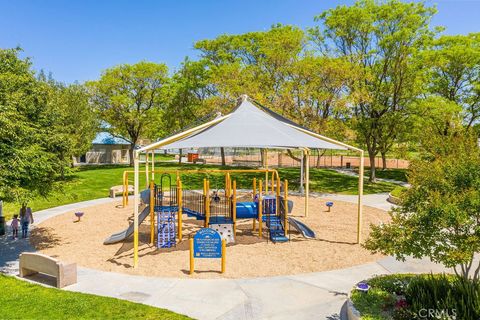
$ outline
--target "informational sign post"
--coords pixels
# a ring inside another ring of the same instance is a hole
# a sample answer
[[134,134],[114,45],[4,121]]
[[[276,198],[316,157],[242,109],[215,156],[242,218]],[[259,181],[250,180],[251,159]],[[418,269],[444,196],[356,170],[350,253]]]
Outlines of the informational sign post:
[[193,238],[190,238],[190,274],[194,274],[194,258],[221,258],[221,272],[224,273],[225,271],[225,263],[226,243],[224,239],[222,241],[220,234],[214,230],[209,228],[203,228],[195,234]]

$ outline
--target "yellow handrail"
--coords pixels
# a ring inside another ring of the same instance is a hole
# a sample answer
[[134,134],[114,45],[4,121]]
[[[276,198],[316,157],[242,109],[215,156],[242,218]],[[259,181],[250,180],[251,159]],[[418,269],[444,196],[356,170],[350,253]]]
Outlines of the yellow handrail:
[[[150,171],[150,173],[156,173],[160,174],[167,173],[172,174],[172,173],[176,174],[177,179],[180,173],[195,173],[199,174],[218,173],[223,173],[228,174],[228,179],[230,190],[225,190],[228,196],[232,195],[231,194],[231,182],[230,173],[263,173],[267,174],[271,172],[279,177],[278,171],[274,169],[251,169],[253,170],[245,169],[193,169],[183,170],[173,169],[168,170],[158,170]],[[123,207],[126,207],[128,204],[128,188],[129,184],[128,177],[129,173],[135,173],[131,170],[125,170],[123,173]],[[139,173],[145,173],[145,171],[139,171]]]

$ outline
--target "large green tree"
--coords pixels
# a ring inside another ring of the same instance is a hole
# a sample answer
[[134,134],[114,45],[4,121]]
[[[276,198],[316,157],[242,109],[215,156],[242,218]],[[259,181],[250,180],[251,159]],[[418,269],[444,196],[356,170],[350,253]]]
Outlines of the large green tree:
[[284,114],[293,114],[294,112],[290,110],[291,106],[282,93],[285,85],[290,79],[293,64],[300,59],[306,42],[305,34],[301,29],[291,26],[277,25],[265,32],[253,32],[237,35],[222,35],[212,40],[204,40],[196,43],[195,48],[200,50],[202,58],[206,61],[210,71],[210,78],[216,89],[217,94],[225,99],[223,101],[235,101],[242,94],[247,94],[254,99]]
[[15,201],[25,207],[34,196],[47,196],[54,188],[58,173],[62,165],[58,162],[55,154],[49,151],[48,141],[51,136],[49,124],[48,98],[42,85],[37,81],[31,68],[31,62],[27,59],[21,59],[19,56],[21,49],[0,49],[0,198],[7,201]]
[[409,180],[411,187],[402,194],[400,207],[391,212],[392,221],[386,224],[372,227],[372,232],[365,245],[369,250],[395,256],[399,259],[403,259],[407,256],[412,256],[417,258],[428,257],[434,261],[455,269],[456,273],[464,277],[471,276],[479,280],[480,272],[480,264],[474,265],[474,255],[480,253],[480,150],[475,136],[462,134],[463,130],[457,134],[446,136],[431,136],[428,146],[422,160],[415,161],[410,167]]
[[90,149],[93,140],[98,132],[99,123],[97,116],[89,102],[89,95],[85,87],[78,84],[66,85],[56,82],[52,79],[41,79],[41,85],[48,98],[47,105],[47,111],[49,115],[47,124],[50,134],[46,141],[47,145],[47,150],[57,155],[58,160],[61,165],[61,177],[63,180],[65,173],[65,169],[73,164],[73,157],[82,155]]
[[217,102],[227,105],[245,93],[258,102],[295,121],[301,125],[321,133],[341,139],[345,139],[347,130],[345,113],[347,109],[348,93],[345,88],[352,71],[348,62],[344,59],[317,56],[308,45],[309,40],[305,32],[297,27],[279,24],[266,31],[248,33],[237,35],[223,35],[211,40],[198,41],[194,47],[201,51],[201,56],[209,69],[210,80],[214,86],[214,92],[218,97]]
[[[464,124],[468,131],[480,118],[480,33],[475,33],[466,35],[445,35],[434,41],[432,49],[424,53],[426,63],[431,69],[430,80],[430,92],[433,94],[459,106],[460,114],[462,115]],[[446,121],[443,125],[443,131],[445,135],[457,123]]]
[[135,64],[124,64],[105,70],[99,80],[88,82],[87,85],[90,90],[93,104],[97,111],[100,118],[104,123],[108,131],[114,135],[122,137],[130,142],[130,161],[133,166],[133,151],[140,138],[154,138],[158,136],[158,132],[166,132],[161,128],[162,110],[169,98],[168,85],[169,81],[168,72],[166,65],[143,61]]
[[346,59],[350,62],[355,73],[349,85],[353,117],[352,121],[360,143],[366,146],[370,160],[370,181],[375,181],[375,157],[379,152],[386,153],[405,126],[403,121],[410,105],[423,89],[424,77],[422,65],[417,58],[417,53],[429,47],[433,34],[428,25],[435,10],[427,7],[422,3],[406,3],[396,0],[377,2],[373,0],[361,0],[350,6],[341,6],[328,10],[315,18],[322,25],[310,32],[324,53]]
[[[180,69],[174,73],[170,86],[171,98],[165,108],[163,116],[163,120],[166,124],[169,134],[183,130],[196,124],[200,121],[204,121],[210,116],[214,115],[215,109],[219,110],[218,105],[216,105],[215,88],[211,82],[210,71],[206,66],[206,61],[202,60],[196,61],[192,61],[187,58],[183,61]],[[182,150],[180,150],[179,162],[182,162]]]

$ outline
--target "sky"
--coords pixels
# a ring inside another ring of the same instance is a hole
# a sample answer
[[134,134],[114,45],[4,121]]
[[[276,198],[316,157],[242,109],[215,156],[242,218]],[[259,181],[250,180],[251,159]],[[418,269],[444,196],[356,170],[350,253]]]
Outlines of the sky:
[[[197,53],[193,48],[194,42],[205,39],[211,39],[221,34],[234,34],[256,31],[267,30],[275,23],[292,24],[304,28],[314,26],[313,18],[324,10],[343,4],[350,4],[354,1],[326,0],[158,0],[153,1],[145,0],[62,0],[0,0],[0,48],[23,47],[23,57],[31,57],[35,71],[42,69],[53,74],[55,79],[68,83],[97,79],[104,69],[123,63],[133,63],[143,60],[166,63],[171,70],[175,70],[187,55],[194,58]],[[480,32],[480,0],[427,0],[427,5],[436,5],[439,11],[433,20],[433,25],[445,25],[447,34],[459,34],[473,32]]]

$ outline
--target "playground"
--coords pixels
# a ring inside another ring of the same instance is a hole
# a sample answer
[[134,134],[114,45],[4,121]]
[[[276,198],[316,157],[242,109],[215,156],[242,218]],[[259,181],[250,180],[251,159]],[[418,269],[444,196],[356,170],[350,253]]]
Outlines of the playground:
[[[254,105],[247,96],[242,96],[233,112],[135,151],[134,169],[123,172],[122,201],[87,208],[81,212],[70,212],[45,221],[34,230],[31,240],[37,250],[49,256],[65,261],[74,261],[84,267],[131,274],[170,277],[227,278],[261,277],[307,273],[348,267],[380,259],[361,247],[362,239],[368,236],[370,225],[385,222],[388,217],[384,211],[362,206],[363,184],[363,151],[359,149],[301,128],[269,110]],[[262,148],[264,160],[268,158],[268,149],[299,149],[303,155],[300,183],[305,189],[298,193],[291,194],[288,179],[283,179],[275,168],[268,168],[268,159],[260,169],[202,169],[168,170],[155,167],[155,150],[189,148],[193,146],[214,147],[227,145],[245,147],[254,145]],[[314,148],[348,150],[358,153],[362,161],[359,168],[357,204],[351,204],[320,197],[310,194],[309,153]],[[204,239],[202,248],[196,235],[210,233],[210,239]],[[221,270],[218,259],[197,259],[204,257],[222,257]],[[143,170],[139,165],[143,153]],[[203,189],[198,190],[199,182],[203,182]],[[213,245],[213,238],[218,239],[217,245]],[[133,190],[133,196],[129,196],[129,190]]]
[[[124,228],[133,220],[131,202],[126,208],[122,208],[121,201],[87,208],[80,223],[73,223],[76,219],[73,212],[68,213],[49,219],[38,226],[32,235],[31,242],[43,253],[67,261],[76,261],[80,266],[114,272],[164,277],[191,278],[232,278],[259,277],[296,274],[337,269],[362,264],[380,259],[381,255],[373,255],[356,243],[357,228],[356,221],[356,204],[335,201],[331,211],[327,213],[326,198],[312,197],[309,206],[312,213],[306,218],[302,218],[304,210],[304,197],[291,196],[294,206],[291,216],[307,224],[317,235],[316,239],[305,238],[298,231],[292,230],[290,242],[274,244],[265,237],[260,239],[257,231],[253,233],[251,219],[239,222],[235,243],[227,245],[227,265],[225,274],[219,274],[219,262],[215,259],[197,259],[195,275],[188,275],[188,236],[203,227],[203,221],[184,216],[184,240],[172,248],[158,249],[150,244],[150,225],[148,217],[140,226],[139,267],[133,268],[133,239],[110,245],[102,245],[103,241],[110,235]],[[366,237],[370,223],[377,224],[389,218],[384,211],[365,206],[363,232]]]

